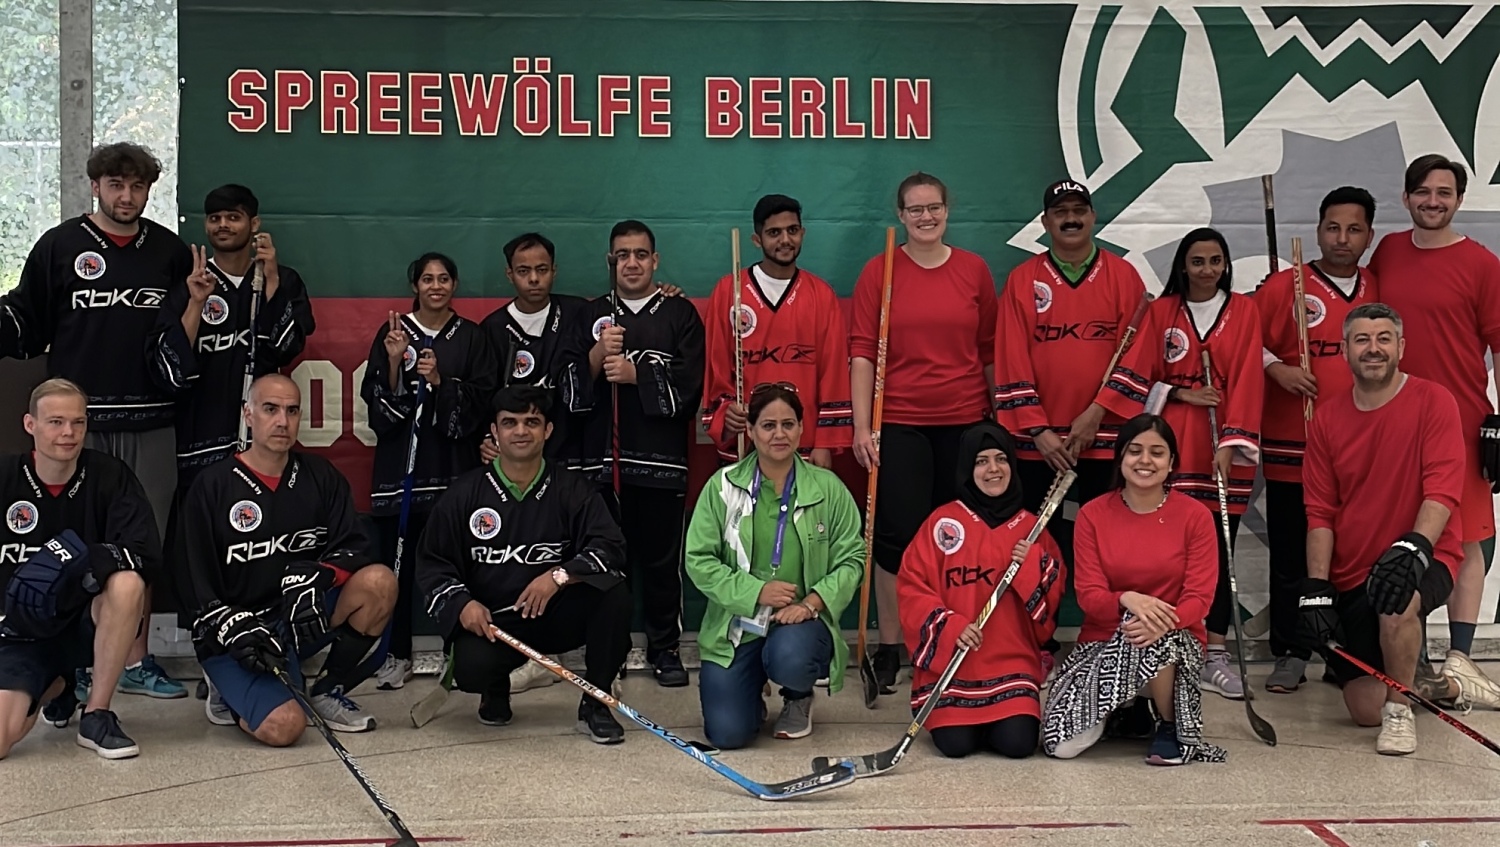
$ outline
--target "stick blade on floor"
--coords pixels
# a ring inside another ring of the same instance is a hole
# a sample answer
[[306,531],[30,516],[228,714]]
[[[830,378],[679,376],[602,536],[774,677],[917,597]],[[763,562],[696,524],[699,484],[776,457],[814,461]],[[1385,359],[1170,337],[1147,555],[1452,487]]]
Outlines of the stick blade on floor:
[[865,709],[875,709],[879,694],[879,685],[871,658],[867,653],[860,662],[860,671]]

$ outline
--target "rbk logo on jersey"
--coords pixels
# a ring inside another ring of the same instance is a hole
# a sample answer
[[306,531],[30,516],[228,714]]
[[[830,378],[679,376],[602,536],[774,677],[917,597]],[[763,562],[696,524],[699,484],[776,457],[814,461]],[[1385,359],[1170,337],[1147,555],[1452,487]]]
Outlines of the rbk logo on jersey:
[[0,545],[0,565],[12,564],[16,565],[23,564],[42,549],[38,546],[30,546],[19,543],[8,543]]
[[231,333],[211,335],[203,335],[198,338],[197,349],[199,353],[225,352],[239,346],[249,346],[249,328],[236,333]]
[[537,543],[536,544],[499,547],[471,547],[470,555],[475,564],[492,565],[541,565],[561,563],[564,543]]
[[94,309],[119,307],[146,309],[160,308],[165,296],[165,291],[161,289],[147,288],[128,288],[116,290],[103,290],[83,289],[74,291],[72,295],[72,309]]
[[755,350],[746,349],[742,351],[746,365],[757,365],[765,363],[792,364],[814,364],[816,360],[816,348],[810,345],[798,344],[789,344]]
[[327,527],[317,527],[276,536],[268,540],[243,542],[230,545],[226,551],[226,564],[245,563],[280,554],[292,554],[320,548],[324,543],[327,533]]
[[1069,339],[1085,341],[1115,341],[1117,334],[1116,324],[1105,321],[1090,321],[1052,325],[1039,323],[1034,330],[1034,340],[1038,342],[1049,342]]

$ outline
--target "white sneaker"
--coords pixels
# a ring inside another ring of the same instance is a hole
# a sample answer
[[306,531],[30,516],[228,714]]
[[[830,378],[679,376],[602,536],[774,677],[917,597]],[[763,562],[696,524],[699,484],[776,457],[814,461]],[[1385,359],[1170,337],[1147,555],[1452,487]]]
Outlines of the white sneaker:
[[208,692],[205,702],[205,713],[210,723],[217,726],[233,726],[237,723],[230,709],[224,701],[219,691],[212,682],[208,680]]
[[1410,705],[1386,702],[1382,708],[1382,720],[1381,729],[1376,741],[1376,751],[1383,755],[1407,755],[1415,752],[1417,747],[1415,718]]
[[403,688],[405,683],[414,677],[411,659],[399,659],[392,655],[388,655],[384,663],[376,674],[377,690],[397,690]]
[[1476,706],[1491,709],[1500,709],[1500,687],[1483,672],[1469,657],[1458,651],[1449,650],[1441,672],[1443,676],[1453,680],[1458,684],[1459,694],[1455,701],[1457,706],[1466,712]]
[[529,661],[524,665],[511,672],[510,681],[510,692],[512,696],[531,689],[539,689],[559,682],[560,678],[550,670],[533,661]]

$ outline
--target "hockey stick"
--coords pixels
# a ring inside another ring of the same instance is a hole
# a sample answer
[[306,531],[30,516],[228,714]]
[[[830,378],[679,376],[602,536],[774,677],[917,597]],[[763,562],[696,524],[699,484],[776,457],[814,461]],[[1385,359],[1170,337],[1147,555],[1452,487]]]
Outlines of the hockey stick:
[[454,686],[454,661],[451,648],[445,657],[444,669],[437,687],[412,707],[410,714],[414,727],[420,729],[433,720],[446,703],[450,693]]
[[[1305,280],[1302,259],[1301,238],[1291,238],[1294,288],[1294,298],[1293,311],[1299,339],[1299,365],[1304,375],[1310,375],[1310,360],[1308,330],[1308,316],[1305,291]],[[1309,397],[1304,397],[1304,421],[1311,421],[1313,416],[1313,400]]]
[[[1220,440],[1215,406],[1207,406],[1213,452],[1214,477],[1216,482],[1221,528],[1224,540],[1231,600],[1230,620],[1235,632],[1237,647],[1236,653],[1243,690],[1247,716],[1255,734],[1269,746],[1277,745],[1277,736],[1273,727],[1255,712],[1252,704],[1253,694],[1249,684],[1245,656],[1249,644],[1242,632],[1235,565],[1227,502],[1227,481],[1220,472],[1217,461],[1217,454]],[[1205,348],[1202,352],[1205,384],[1212,385],[1213,376],[1209,351]]]
[[[611,455],[612,459],[611,468],[613,491],[618,505],[622,487],[620,467],[621,455],[621,443],[619,429],[619,383],[610,382],[611,398]],[[620,315],[619,308],[617,266],[612,256],[610,263],[610,291],[611,327],[618,326]],[[622,356],[625,350],[622,345]]]
[[1382,673],[1349,653],[1335,641],[1330,640],[1326,646],[1332,652],[1412,701],[1496,754],[1500,754],[1500,746],[1452,716],[1436,704],[1420,695],[1405,685]]
[[[874,526],[879,468],[878,460],[883,414],[883,391],[886,368],[895,247],[895,227],[888,227],[886,233],[876,368],[873,387],[871,429],[876,456],[868,469],[864,535],[865,547],[864,573],[861,589],[858,623],[857,656],[862,681],[864,704],[867,709],[874,709],[880,690],[873,665],[867,650],[867,630],[874,547]],[[881,609],[882,614],[892,610]]]
[[765,784],[754,781],[718,761],[698,746],[684,740],[646,718],[624,703],[563,667],[551,658],[540,653],[503,630],[491,624],[491,632],[511,647],[580,689],[589,696],[627,718],[760,799],[773,801],[792,799],[850,784],[856,779],[852,766],[845,764],[817,771],[790,781],[776,784]]
[[258,317],[264,286],[263,262],[255,260],[252,264],[250,283],[252,295],[250,307],[250,315],[248,341],[248,353],[242,386],[242,412],[239,416],[237,448],[237,452],[243,452],[248,448],[250,441],[250,434],[247,422],[243,413],[243,406],[248,404],[251,385],[254,380],[255,361],[257,354],[258,330]]
[[362,788],[375,804],[399,837],[392,847],[419,847],[419,843],[405,825],[397,813],[384,798],[365,774],[358,762],[337,739],[322,717],[315,710],[298,687],[283,668],[276,668],[274,672],[279,681],[283,684]]
[[[909,725],[900,741],[893,747],[882,752],[854,757],[816,757],[812,762],[814,768],[819,770],[841,763],[851,764],[855,770],[856,778],[883,774],[895,768],[904,757],[928,718],[935,709],[969,651],[966,646],[957,650],[935,685],[933,690]],[[1057,475],[1043,504],[1037,521],[1026,537],[1027,542],[1035,543],[1076,479],[1076,471],[1070,469]],[[1021,560],[1013,560],[987,601],[976,622],[979,629],[983,629],[1004,593],[1017,574],[1022,564]]]
[[1107,385],[1123,354],[1128,348],[1141,323],[1150,304],[1155,299],[1151,293],[1145,292],[1132,317],[1123,332],[1102,379],[1101,384],[1101,389]]
[[1279,261],[1277,251],[1276,220],[1274,205],[1274,198],[1273,175],[1267,174],[1262,176],[1262,182],[1267,242],[1267,251],[1270,273],[1275,274],[1279,269]]
[[[730,326],[734,341],[735,402],[743,409],[745,401],[742,334],[740,326],[742,302],[741,262],[739,228],[732,228],[732,257],[733,305]],[[742,432],[737,435],[737,458],[742,459],[746,456],[745,434]]]

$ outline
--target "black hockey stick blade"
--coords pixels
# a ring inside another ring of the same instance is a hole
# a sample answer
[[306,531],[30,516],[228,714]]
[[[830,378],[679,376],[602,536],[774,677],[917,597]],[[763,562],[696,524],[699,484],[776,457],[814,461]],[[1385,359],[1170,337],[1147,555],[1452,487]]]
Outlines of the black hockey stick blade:
[[1399,693],[1494,753],[1500,756],[1500,746],[1452,716],[1439,706],[1406,686],[1372,667],[1349,653],[1335,641],[1329,641],[1326,646],[1332,652]]
[[860,672],[864,704],[867,709],[874,709],[877,703],[880,689],[876,675],[870,655],[867,652],[860,662]]

